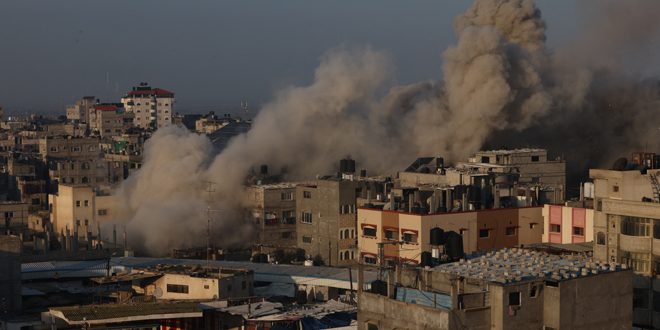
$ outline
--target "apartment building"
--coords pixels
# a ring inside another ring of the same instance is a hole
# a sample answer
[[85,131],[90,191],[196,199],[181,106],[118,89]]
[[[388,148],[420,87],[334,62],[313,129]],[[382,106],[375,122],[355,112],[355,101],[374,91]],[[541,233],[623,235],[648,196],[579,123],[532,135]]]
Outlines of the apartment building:
[[575,255],[567,257],[522,249],[505,249],[459,262],[444,264],[430,269],[399,267],[396,272],[388,271],[388,282],[371,287],[371,293],[363,290],[362,282],[358,284],[358,330],[431,329],[629,329],[632,324],[632,272],[624,265],[591,262],[587,255]]
[[103,104],[95,104],[90,112],[89,119],[89,127],[91,131],[100,136],[105,138],[124,134],[129,128],[133,127],[134,114],[125,111],[123,103],[105,103]]
[[595,184],[594,212],[594,257],[605,262],[615,262],[627,264],[633,269],[636,275],[634,279],[634,308],[633,321],[635,326],[645,328],[660,328],[660,281],[655,276],[660,273],[660,186],[657,182],[660,178],[660,170],[654,169],[622,167],[621,170],[590,169],[589,174]]
[[97,137],[47,137],[39,140],[39,153],[48,166],[49,177],[52,183],[77,184],[85,184],[95,187],[105,183],[107,174],[106,164],[102,157],[102,153],[99,147],[99,141]]
[[54,233],[63,234],[77,233],[79,238],[84,238],[87,233],[97,228],[99,224],[96,219],[95,194],[94,190],[88,185],[60,184],[57,193],[49,195],[49,208],[51,221]]
[[379,245],[385,243],[382,263],[402,263],[420,264],[424,253],[432,253],[433,247],[431,243],[431,230],[438,227],[444,232],[452,231],[462,236],[463,252],[468,253],[479,251],[489,251],[504,248],[541,242],[543,231],[542,207],[525,207],[523,208],[509,208],[459,212],[447,212],[428,214],[422,214],[397,211],[363,208],[359,208],[357,213],[358,237],[358,245],[361,261],[367,264],[374,264],[379,263]]
[[155,129],[172,124],[173,112],[173,106],[175,101],[173,92],[159,88],[153,88],[147,83],[143,82],[136,86],[123,97],[121,101],[124,105],[126,111],[134,114],[134,126],[146,129]]
[[249,222],[253,224],[256,228],[257,238],[257,244],[269,251],[277,249],[290,249],[295,248],[297,244],[296,225],[296,185],[291,183],[281,183],[277,184],[253,185],[246,188],[246,198],[245,205]]
[[74,105],[70,105],[66,107],[66,116],[68,121],[76,121],[80,123],[88,123],[89,114],[93,111],[93,107],[96,103],[96,98],[93,96],[86,96],[78,100]]
[[566,244],[590,242],[594,239],[594,210],[581,207],[576,207],[565,205],[553,205],[547,204],[543,206],[543,231],[542,242],[547,243],[555,243]]

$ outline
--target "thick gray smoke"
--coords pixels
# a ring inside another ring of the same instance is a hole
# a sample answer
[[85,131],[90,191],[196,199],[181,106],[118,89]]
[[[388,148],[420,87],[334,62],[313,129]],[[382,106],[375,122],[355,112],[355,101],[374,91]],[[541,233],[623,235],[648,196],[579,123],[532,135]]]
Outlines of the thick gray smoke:
[[[139,248],[152,254],[165,254],[168,248],[202,245],[206,224],[205,181],[216,182],[212,206],[226,211],[214,215],[214,237],[221,246],[244,242],[247,234],[241,232],[240,202],[245,178],[253,167],[266,162],[272,169],[287,168],[288,179],[308,179],[317,174],[332,173],[337,160],[349,154],[372,172],[392,174],[419,156],[439,155],[457,161],[484,147],[517,147],[533,145],[566,155],[571,165],[598,166],[621,153],[644,147],[659,148],[657,111],[660,98],[657,80],[644,80],[623,72],[609,62],[587,64],[578,56],[570,56],[568,51],[550,52],[545,46],[545,24],[533,2],[526,0],[479,0],[454,22],[458,42],[443,53],[443,79],[438,82],[423,82],[406,86],[390,86],[392,66],[387,54],[369,49],[331,51],[324,56],[309,86],[288,88],[280,92],[273,101],[262,108],[249,132],[234,139],[220,155],[212,155],[209,140],[176,127],[161,129],[148,142],[144,167],[122,187],[120,195],[129,206],[124,216]],[[620,29],[637,29],[639,24],[619,24]],[[623,46],[634,48],[634,44],[622,37]]]

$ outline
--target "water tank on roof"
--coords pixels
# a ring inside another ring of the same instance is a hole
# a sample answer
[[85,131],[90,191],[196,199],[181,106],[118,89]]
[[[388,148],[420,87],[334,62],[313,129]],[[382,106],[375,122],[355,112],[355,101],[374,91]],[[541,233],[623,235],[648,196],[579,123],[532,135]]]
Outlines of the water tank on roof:
[[438,227],[437,227],[430,229],[430,244],[435,246],[444,245],[445,243],[445,235],[444,230]]
[[445,247],[445,252],[451,260],[458,260],[464,257],[463,243],[461,235],[453,231],[448,231],[450,232],[445,233],[445,240],[446,238]]
[[421,253],[421,259],[420,266],[424,267],[428,266],[432,266],[432,256],[431,252],[425,251]]

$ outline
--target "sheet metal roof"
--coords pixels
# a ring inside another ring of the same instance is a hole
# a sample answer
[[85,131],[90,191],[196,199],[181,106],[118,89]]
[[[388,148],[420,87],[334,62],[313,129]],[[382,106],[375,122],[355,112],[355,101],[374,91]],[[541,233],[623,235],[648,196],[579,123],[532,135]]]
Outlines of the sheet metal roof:
[[181,303],[151,303],[129,304],[112,304],[60,307],[50,308],[50,313],[57,317],[62,319],[71,325],[78,324],[90,324],[111,323],[172,318],[201,317],[202,311],[197,302],[183,302]]

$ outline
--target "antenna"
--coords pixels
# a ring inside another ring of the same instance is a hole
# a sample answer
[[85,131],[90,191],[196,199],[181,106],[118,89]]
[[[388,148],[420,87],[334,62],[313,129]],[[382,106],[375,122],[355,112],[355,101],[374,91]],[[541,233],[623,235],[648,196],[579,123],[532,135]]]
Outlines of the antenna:
[[245,112],[247,113],[248,111],[248,102],[246,101],[241,101],[241,109]]

